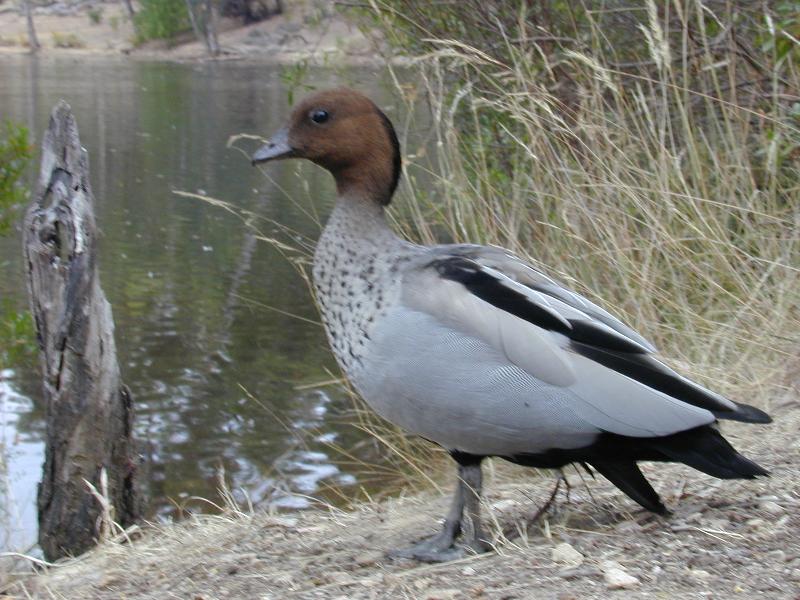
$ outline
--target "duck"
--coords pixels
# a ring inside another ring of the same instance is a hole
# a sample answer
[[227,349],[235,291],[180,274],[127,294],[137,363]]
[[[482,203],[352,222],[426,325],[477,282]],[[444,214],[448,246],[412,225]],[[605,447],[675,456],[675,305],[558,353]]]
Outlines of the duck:
[[329,171],[336,183],[336,201],[317,243],[313,259],[313,286],[330,347],[344,374],[370,407],[390,423],[441,446],[455,461],[458,476],[455,494],[438,533],[389,555],[426,562],[442,562],[493,549],[481,516],[482,462],[492,456],[523,466],[557,470],[574,463],[603,476],[644,509],[664,516],[670,513],[637,465],[641,461],[678,462],[720,479],[751,479],[769,472],[735,450],[719,431],[718,420],[765,424],[772,419],[761,409],[730,400],[682,376],[657,358],[653,344],[602,307],[530,265],[510,251],[498,247],[472,244],[418,245],[398,236],[387,221],[387,213],[402,173],[400,141],[390,120],[368,96],[347,87],[315,92],[295,105],[286,124],[252,155],[252,165],[287,159],[306,159]]

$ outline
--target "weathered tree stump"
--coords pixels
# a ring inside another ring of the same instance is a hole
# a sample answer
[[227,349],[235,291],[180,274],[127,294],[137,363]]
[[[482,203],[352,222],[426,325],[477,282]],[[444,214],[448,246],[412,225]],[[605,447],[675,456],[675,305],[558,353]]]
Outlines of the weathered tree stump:
[[[41,167],[36,193],[25,217],[24,244],[29,298],[35,320],[40,350],[46,418],[46,450],[42,481],[38,493],[39,543],[48,559],[79,554],[94,546],[111,520],[124,527],[137,518],[138,503],[134,480],[136,460],[132,434],[133,407],[129,391],[122,382],[117,361],[111,308],[101,288],[96,263],[96,231],[87,154],[80,144],[76,122],[68,105],[61,100],[54,109],[43,141]],[[87,482],[107,498],[107,506],[94,494]]]

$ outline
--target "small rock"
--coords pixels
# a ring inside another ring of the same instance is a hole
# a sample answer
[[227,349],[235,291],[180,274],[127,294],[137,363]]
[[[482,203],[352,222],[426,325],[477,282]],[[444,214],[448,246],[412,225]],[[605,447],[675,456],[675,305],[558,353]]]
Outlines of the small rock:
[[759,507],[760,509],[770,514],[775,516],[782,515],[785,511],[785,509],[774,501],[769,500],[769,501],[760,502]]
[[438,590],[433,590],[427,593],[424,597],[425,600],[454,600],[461,594],[460,590],[456,589],[440,589]]
[[370,566],[378,562],[383,558],[383,554],[379,552],[367,552],[357,556],[354,560],[355,564],[361,567],[365,567]]
[[704,582],[709,580],[712,576],[711,572],[701,569],[689,569],[689,573],[692,578],[700,582]]
[[568,543],[560,543],[551,551],[551,559],[555,562],[567,565],[573,567],[579,566],[583,563],[584,559],[583,555]]
[[639,585],[639,580],[622,570],[614,568],[604,572],[604,581],[605,579],[607,589],[611,590],[630,589]]
[[472,587],[469,591],[470,595],[474,598],[479,598],[483,596],[486,590],[485,584],[480,583]]
[[731,522],[727,519],[719,518],[706,519],[702,524],[702,528],[705,529],[721,531],[725,531],[731,526]]
[[619,562],[609,560],[605,560],[599,565],[602,572],[613,569],[625,570]]
[[765,522],[763,519],[757,518],[751,518],[746,521],[746,525],[750,528],[753,529],[757,529],[763,526]]
[[348,574],[342,571],[334,571],[326,574],[327,582],[342,585],[346,585],[351,583],[355,580]]
[[630,589],[639,585],[639,580],[626,572],[619,564],[613,561],[604,561],[601,565],[607,589],[611,590]]

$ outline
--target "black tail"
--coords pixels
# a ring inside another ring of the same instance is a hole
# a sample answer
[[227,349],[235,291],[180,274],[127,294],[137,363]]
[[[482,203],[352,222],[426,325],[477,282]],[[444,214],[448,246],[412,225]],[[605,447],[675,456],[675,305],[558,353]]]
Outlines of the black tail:
[[635,462],[607,462],[595,460],[589,464],[632,499],[646,509],[659,514],[668,514],[669,512],[661,501],[658,495],[641,472]]
[[654,451],[663,455],[662,460],[681,462],[712,476],[724,479],[751,479],[758,476],[768,476],[769,472],[737,452],[714,426],[703,426],[660,438],[646,439],[646,445]]
[[737,452],[713,425],[705,425],[667,436],[648,438],[638,438],[609,433],[602,433],[595,442],[587,447],[575,449],[553,449],[537,454],[520,454],[502,457],[517,464],[541,468],[559,468],[569,463],[588,463],[632,499],[648,510],[661,514],[668,512],[655,492],[637,466],[637,461],[680,462],[712,476],[724,479],[751,479],[758,476],[768,476],[769,472]]
[[772,422],[772,418],[765,412],[750,405],[734,402],[736,409],[735,411],[712,411],[715,416],[720,419],[732,420],[741,422],[752,423],[767,424]]
[[751,479],[758,476],[768,476],[769,472],[737,452],[714,426],[702,426],[690,430],[658,438],[630,438],[618,436],[606,438],[605,443],[613,446],[618,444],[614,452],[607,453],[614,458],[604,460],[600,457],[587,460],[593,467],[632,499],[648,510],[661,514],[668,513],[659,497],[639,469],[635,460],[651,460],[683,463],[707,474],[724,479]]

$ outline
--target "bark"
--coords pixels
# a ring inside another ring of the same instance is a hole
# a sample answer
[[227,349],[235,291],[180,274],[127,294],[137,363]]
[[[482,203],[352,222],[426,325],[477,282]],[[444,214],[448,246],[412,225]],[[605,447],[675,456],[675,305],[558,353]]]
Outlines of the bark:
[[30,0],[23,0],[23,7],[26,15],[29,45],[32,52],[36,52],[41,48],[36,34]]
[[[61,100],[54,109],[42,145],[42,159],[37,191],[25,217],[24,244],[29,299],[36,324],[43,376],[43,392],[46,411],[46,445],[43,478],[38,491],[39,543],[48,560],[82,553],[95,544],[112,520],[125,528],[138,517],[139,502],[134,480],[136,465],[132,431],[133,409],[130,393],[122,382],[116,356],[112,310],[100,286],[96,263],[96,231],[87,152],[81,148],[77,127],[68,105]],[[110,511],[93,495],[87,482],[105,493]]]
[[131,19],[135,16],[135,11],[132,4],[131,0],[123,0],[124,3],[126,7],[128,14]]

